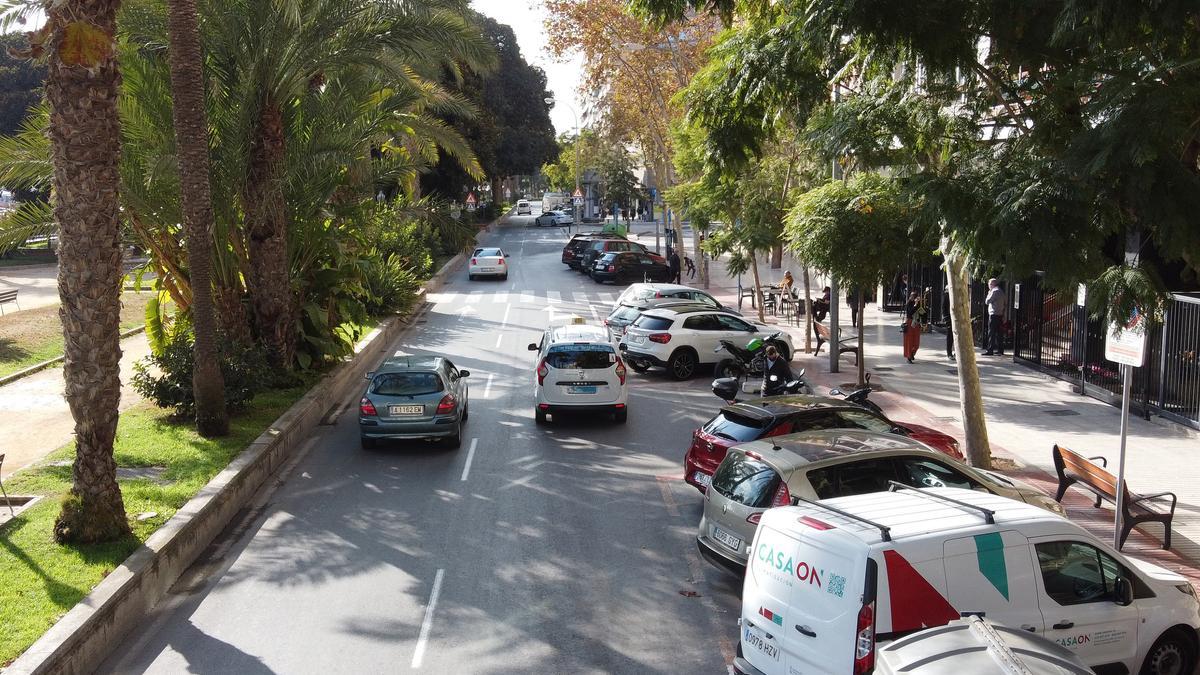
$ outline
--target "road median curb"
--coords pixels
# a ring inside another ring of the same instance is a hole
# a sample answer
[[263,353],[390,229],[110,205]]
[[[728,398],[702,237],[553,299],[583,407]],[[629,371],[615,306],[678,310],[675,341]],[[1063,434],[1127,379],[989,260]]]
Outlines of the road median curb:
[[364,375],[383,357],[392,343],[428,310],[427,294],[444,285],[446,277],[463,261],[463,253],[449,260],[417,293],[417,303],[408,315],[388,317],[356,345],[355,354],[336,366],[250,444],[133,553],[21,655],[4,671],[4,675],[93,672],[167,594],[172,586],[251,501],[267,486],[275,472],[297,453],[331,408],[342,403],[361,386]]

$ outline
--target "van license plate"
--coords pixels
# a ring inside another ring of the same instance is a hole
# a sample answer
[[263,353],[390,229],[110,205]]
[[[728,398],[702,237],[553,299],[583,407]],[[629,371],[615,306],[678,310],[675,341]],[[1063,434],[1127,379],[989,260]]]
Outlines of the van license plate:
[[734,550],[739,550],[741,542],[741,539],[728,533],[719,528],[714,526],[713,531],[714,538],[723,544]]
[[569,394],[593,394],[597,393],[597,386],[569,386],[567,392]]
[[743,632],[743,642],[753,647],[775,661],[779,661],[779,649],[773,638],[769,637],[761,631],[751,625],[745,625]]
[[389,408],[389,415],[418,415],[423,413],[424,409],[422,405],[391,405]]

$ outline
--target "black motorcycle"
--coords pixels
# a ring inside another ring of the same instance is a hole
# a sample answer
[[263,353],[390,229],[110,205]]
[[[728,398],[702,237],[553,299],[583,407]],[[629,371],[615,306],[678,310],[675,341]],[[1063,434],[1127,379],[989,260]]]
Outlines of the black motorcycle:
[[765,346],[775,346],[786,361],[788,356],[786,343],[779,339],[780,331],[763,338],[754,338],[744,347],[740,347],[730,340],[723,339],[719,341],[720,345],[713,353],[727,352],[730,356],[718,362],[714,368],[714,375],[718,378],[735,378],[743,380],[753,376],[761,376],[766,368]]
[[[757,398],[761,394],[760,385],[754,383],[753,389],[748,392],[744,381],[738,378],[726,377],[713,380],[711,387],[714,394],[729,404],[739,402],[739,394],[752,394]],[[801,370],[797,375],[797,379],[781,384],[779,390],[770,394],[772,396],[795,395],[800,394],[811,394],[812,390],[804,379],[805,370]],[[771,375],[773,381],[777,376]]]
[[841,396],[845,400],[874,411],[881,415],[885,414],[879,406],[868,398],[871,392],[870,383],[870,375],[868,372],[865,376],[867,386],[852,391],[848,393],[844,392],[837,388],[831,389],[830,396]]

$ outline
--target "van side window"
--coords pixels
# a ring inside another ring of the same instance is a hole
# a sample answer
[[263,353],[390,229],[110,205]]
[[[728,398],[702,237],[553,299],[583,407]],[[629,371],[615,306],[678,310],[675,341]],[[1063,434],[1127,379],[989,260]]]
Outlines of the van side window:
[[1122,573],[1122,568],[1114,559],[1093,546],[1077,541],[1040,542],[1035,546],[1046,592],[1049,597],[1063,606],[1094,602],[1107,601],[1113,599],[1114,581]]

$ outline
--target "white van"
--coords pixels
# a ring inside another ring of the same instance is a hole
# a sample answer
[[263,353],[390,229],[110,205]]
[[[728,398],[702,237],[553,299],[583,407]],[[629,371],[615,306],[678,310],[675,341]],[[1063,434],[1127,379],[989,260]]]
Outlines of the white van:
[[877,643],[958,619],[960,612],[984,612],[989,620],[1037,633],[1071,650],[1099,673],[1191,674],[1195,670],[1200,609],[1194,589],[1184,577],[1154,565],[1127,558],[1072,522],[1038,507],[982,492],[950,488],[924,489],[897,487],[893,491],[857,495],[766,510],[755,535],[743,593],[740,643],[734,669],[745,675],[812,675],[873,673]]

